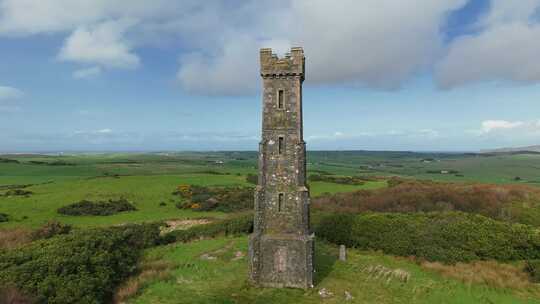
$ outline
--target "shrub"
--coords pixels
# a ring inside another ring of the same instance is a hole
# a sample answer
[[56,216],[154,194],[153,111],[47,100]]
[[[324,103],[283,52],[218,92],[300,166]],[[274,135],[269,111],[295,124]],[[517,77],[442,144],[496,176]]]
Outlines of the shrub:
[[68,234],[71,230],[71,226],[69,225],[63,224],[57,221],[53,220],[52,220],[43,225],[43,226],[32,233],[32,239],[36,240],[41,239],[45,239],[50,238],[56,235],[64,234]]
[[346,216],[342,214],[336,214],[325,217],[317,226],[317,236],[332,242],[362,249],[381,250],[388,254],[403,256],[414,256],[431,261],[439,261],[449,263],[491,259],[503,261],[531,259],[540,258],[540,237],[531,226],[501,222],[479,215],[468,214],[459,212],[447,212],[443,213],[417,213],[413,214],[373,213],[354,216]]
[[540,218],[533,215],[540,213],[540,192],[537,188],[520,185],[459,184],[455,183],[441,183],[426,181],[405,180],[394,178],[388,182],[390,187],[373,190],[362,190],[353,192],[324,195],[313,199],[313,208],[333,212],[397,212],[401,213],[420,212],[447,211],[455,210],[470,213],[476,213],[496,219],[540,226]]
[[203,187],[193,185],[188,188],[184,187],[182,189],[178,188],[173,194],[178,195],[184,199],[184,201],[176,203],[176,207],[182,209],[190,209],[200,211],[210,211],[212,210],[224,212],[232,212],[236,211],[249,210],[253,208],[253,203],[254,199],[253,194],[253,188],[249,187]]
[[0,213],[0,222],[7,222],[9,221],[9,217],[8,214],[2,213]]
[[224,220],[203,225],[199,225],[191,227],[185,230],[176,230],[169,233],[164,236],[167,242],[175,242],[173,241],[186,242],[201,238],[210,238],[222,235],[237,235],[250,233],[253,229],[253,214],[245,214]]
[[531,276],[531,280],[536,283],[540,283],[540,259],[536,259],[538,260],[529,260],[527,261],[525,269],[527,273]]
[[90,215],[101,215],[105,216],[127,211],[133,211],[137,210],[130,202],[123,198],[117,200],[110,200],[107,202],[100,201],[96,202],[85,200],[66,206],[62,207],[57,210],[60,214],[75,216]]
[[119,227],[85,230],[34,242],[28,245],[12,250],[0,252],[0,284],[7,286],[12,285],[23,292],[34,296],[41,303],[105,303],[110,301],[114,288],[136,269],[137,261],[144,248],[160,243],[159,227],[156,223],[145,225],[130,225]]

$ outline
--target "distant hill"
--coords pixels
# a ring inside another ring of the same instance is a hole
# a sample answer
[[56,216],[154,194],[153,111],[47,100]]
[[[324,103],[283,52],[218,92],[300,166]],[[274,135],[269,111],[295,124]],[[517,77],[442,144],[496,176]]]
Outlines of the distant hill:
[[534,146],[520,147],[508,148],[504,148],[489,150],[481,150],[481,153],[540,153],[540,145],[536,145]]

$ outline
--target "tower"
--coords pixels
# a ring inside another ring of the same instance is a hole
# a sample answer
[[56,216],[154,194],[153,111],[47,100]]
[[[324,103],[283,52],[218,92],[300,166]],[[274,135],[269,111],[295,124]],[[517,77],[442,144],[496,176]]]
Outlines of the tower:
[[250,272],[250,280],[258,286],[307,288],[312,287],[313,273],[314,236],[310,230],[309,191],[306,185],[306,150],[303,138],[302,103],[302,85],[305,73],[305,60],[302,48],[292,48],[291,53],[280,59],[269,49],[260,49],[260,70],[263,81],[263,96],[262,139],[259,145],[259,175],[255,195],[254,231],[249,240]]

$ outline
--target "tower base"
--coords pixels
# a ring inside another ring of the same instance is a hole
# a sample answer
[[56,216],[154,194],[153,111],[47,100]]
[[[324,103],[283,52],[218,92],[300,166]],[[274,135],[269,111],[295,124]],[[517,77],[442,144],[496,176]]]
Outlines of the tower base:
[[313,264],[314,242],[314,235],[293,235],[287,234],[269,235],[253,234],[249,236],[250,280],[255,286],[280,288],[284,287],[305,289],[313,287]]

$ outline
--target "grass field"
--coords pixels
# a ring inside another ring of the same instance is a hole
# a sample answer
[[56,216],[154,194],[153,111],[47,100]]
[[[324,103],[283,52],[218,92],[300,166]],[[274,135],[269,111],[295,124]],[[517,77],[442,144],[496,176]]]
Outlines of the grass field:
[[[178,198],[170,194],[181,184],[209,186],[230,186],[234,185],[247,186],[245,173],[255,173],[255,168],[248,164],[246,160],[229,159],[227,164],[216,164],[216,160],[224,159],[208,155],[190,154],[172,157],[161,155],[138,155],[115,154],[111,155],[82,155],[62,157],[49,157],[21,156],[9,158],[20,160],[20,164],[8,163],[0,163],[0,195],[8,191],[1,188],[10,185],[21,185],[36,184],[23,188],[34,193],[28,197],[20,196],[0,197],[0,212],[10,215],[10,222],[0,224],[0,228],[24,227],[35,228],[53,219],[78,227],[101,226],[149,221],[206,217],[220,218],[228,215],[220,212],[196,212],[189,210],[182,210],[175,207]],[[121,198],[125,198],[132,202],[138,210],[109,216],[64,216],[55,212],[58,208],[84,199],[95,201]],[[311,195],[315,197],[323,193],[347,192],[362,189],[370,189],[387,186],[384,181],[374,181],[361,185],[346,185],[323,182],[315,182],[311,184]],[[46,162],[53,162],[59,159],[72,165],[55,166],[40,164],[32,164],[31,161]],[[167,205],[161,207],[162,202]]]
[[[540,288],[536,287],[517,289],[491,287],[489,283],[471,284],[439,275],[403,258],[400,259],[372,252],[348,251],[348,261],[342,262],[337,260],[337,247],[321,242],[316,243],[316,288],[307,291],[290,289],[262,289],[251,287],[246,280],[247,268],[246,257],[247,237],[239,237],[200,241],[187,244],[174,244],[147,250],[145,258],[146,262],[173,264],[169,274],[161,279],[148,280],[135,296],[127,303],[300,303],[454,303],[458,304],[467,303],[540,303],[538,299]],[[397,278],[382,278],[368,271],[370,266],[375,267],[380,265],[392,270],[401,269],[410,275],[410,279],[405,283]],[[322,300],[319,292],[322,288],[334,294]],[[345,302],[345,292],[350,293],[353,299]]]
[[[177,209],[171,192],[180,184],[213,185],[217,186],[240,185],[246,186],[246,174],[256,174],[257,152],[226,152],[190,153],[179,153],[130,154],[124,153],[56,155],[4,155],[0,158],[16,160],[20,163],[0,163],[0,195],[10,185],[31,185],[24,189],[35,193],[29,197],[0,197],[0,213],[10,214],[12,220],[7,223],[1,223],[0,227],[36,227],[51,219],[55,219],[77,226],[99,226],[135,222],[206,216],[219,218],[226,215],[218,212],[201,213]],[[425,154],[401,152],[309,152],[308,157],[308,173],[329,173],[339,175],[357,175],[398,176],[445,181],[473,181],[497,183],[517,183],[537,185],[540,180],[540,155],[531,154],[515,155],[483,156],[464,154]],[[57,214],[56,209],[83,199],[94,200],[116,199],[123,197],[133,202],[139,210],[106,217],[70,217]],[[347,192],[362,189],[371,189],[385,186],[385,181],[373,181],[360,186],[320,182],[310,182],[312,198],[324,193]],[[459,174],[436,174],[428,172],[457,171]],[[519,181],[515,180],[516,175],[520,177]],[[167,205],[160,206],[161,201]],[[59,161],[64,163],[55,165]]]

